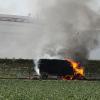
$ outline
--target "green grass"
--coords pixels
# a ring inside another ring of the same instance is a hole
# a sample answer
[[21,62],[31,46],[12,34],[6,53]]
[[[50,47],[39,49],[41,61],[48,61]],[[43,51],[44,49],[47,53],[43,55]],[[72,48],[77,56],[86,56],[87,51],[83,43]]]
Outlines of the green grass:
[[0,100],[100,100],[100,81],[67,81],[53,80],[49,81],[51,80],[43,81],[45,80],[38,81],[40,80],[0,80]]

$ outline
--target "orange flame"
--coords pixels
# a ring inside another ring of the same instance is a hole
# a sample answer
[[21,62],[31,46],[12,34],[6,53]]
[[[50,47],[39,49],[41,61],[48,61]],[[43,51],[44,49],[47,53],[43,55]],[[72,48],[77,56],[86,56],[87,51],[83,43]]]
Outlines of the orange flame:
[[73,79],[73,75],[64,75],[66,76],[62,76],[61,79],[64,80],[72,80]]
[[[71,75],[70,79],[74,78],[75,77],[77,79],[82,79],[80,78],[84,77],[84,70],[83,66],[80,66],[80,63],[75,61],[71,59],[64,59],[70,62],[73,68],[74,73],[73,78]],[[65,79],[66,79],[66,78],[65,77]]]

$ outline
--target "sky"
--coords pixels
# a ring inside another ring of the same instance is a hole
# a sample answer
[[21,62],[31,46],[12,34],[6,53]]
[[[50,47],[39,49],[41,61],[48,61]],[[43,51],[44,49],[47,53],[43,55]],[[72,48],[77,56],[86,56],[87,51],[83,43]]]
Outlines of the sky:
[[32,13],[33,17],[36,13],[37,11],[37,0],[0,0],[0,13],[7,14],[20,15],[22,15],[26,16],[30,13]]
[[[7,14],[22,15],[27,16],[30,12],[34,17],[38,11],[39,6],[38,3],[39,0],[0,0],[0,13]],[[100,5],[100,1],[98,0],[89,0],[89,4],[91,8],[92,9],[96,11],[97,13],[99,11]],[[49,2],[44,4],[48,6],[48,3],[50,5],[51,3],[51,5],[56,1],[54,0],[47,0],[45,1]],[[41,0],[44,1],[46,0]]]
[[[32,37],[34,31],[34,36],[38,37],[40,34],[42,34],[35,29],[37,28],[34,28],[34,30],[32,25],[30,25],[24,24],[26,25],[20,24],[21,25],[17,24],[14,24],[16,25],[12,27],[8,26],[11,24],[9,23],[0,23],[0,39],[3,38],[4,38],[5,41],[1,40],[0,45],[1,45],[0,49],[0,53],[1,57],[6,57],[6,55],[9,59],[9,57],[13,58],[11,57],[20,58],[32,58],[33,54],[32,56],[33,49],[32,51],[34,45],[36,44],[36,40],[35,43]],[[32,17],[36,17],[40,9],[39,10],[40,6],[38,3],[39,0],[0,0],[0,14],[8,14],[15,15],[28,16],[30,13]],[[100,8],[100,0],[89,0],[89,2],[88,4],[90,8],[94,11],[99,14]],[[97,45],[99,46],[95,49],[91,51],[90,56],[91,59],[100,59],[100,45]],[[55,3],[54,0],[48,0],[48,3],[44,4],[46,6],[51,5],[49,4],[53,5]],[[12,29],[9,32],[9,36],[7,32],[8,31],[3,30],[3,26],[8,28],[6,29]],[[30,28],[27,31],[25,28],[25,31],[23,26],[28,27]],[[16,31],[13,35],[13,33],[16,29]],[[28,45],[31,44],[31,46]],[[36,27],[38,26],[33,26]],[[27,40],[26,38],[27,35]],[[10,49],[5,49],[8,48]],[[38,33],[39,35],[37,35]],[[15,28],[16,27],[18,28]]]

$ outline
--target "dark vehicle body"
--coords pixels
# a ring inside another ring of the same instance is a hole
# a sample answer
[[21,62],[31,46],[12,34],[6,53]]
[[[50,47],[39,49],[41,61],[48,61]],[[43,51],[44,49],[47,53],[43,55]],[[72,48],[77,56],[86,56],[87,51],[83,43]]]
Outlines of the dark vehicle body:
[[40,59],[39,64],[40,73],[42,78],[45,79],[49,76],[48,75],[62,76],[70,75],[74,75],[74,71],[72,65],[71,67],[71,63],[68,61],[56,59]]

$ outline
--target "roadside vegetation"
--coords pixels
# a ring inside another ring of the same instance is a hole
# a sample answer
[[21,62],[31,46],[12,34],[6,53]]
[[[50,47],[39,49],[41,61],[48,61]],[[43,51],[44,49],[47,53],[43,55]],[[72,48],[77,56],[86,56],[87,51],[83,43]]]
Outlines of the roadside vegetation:
[[9,80],[2,80],[1,78],[0,83],[0,100],[100,100],[100,81],[87,81],[79,80],[81,81],[72,80],[68,81],[62,80],[13,80],[15,79]]

